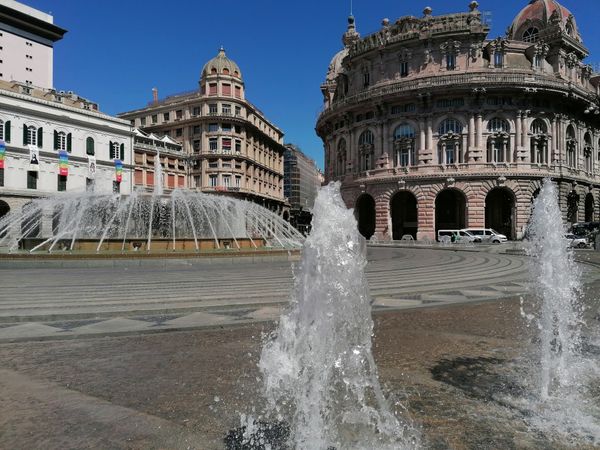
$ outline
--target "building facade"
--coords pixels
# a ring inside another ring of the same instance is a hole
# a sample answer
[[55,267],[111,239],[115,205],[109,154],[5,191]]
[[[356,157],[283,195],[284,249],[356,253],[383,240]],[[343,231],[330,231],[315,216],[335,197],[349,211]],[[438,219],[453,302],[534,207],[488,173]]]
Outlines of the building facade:
[[476,1],[472,1],[467,12],[437,16],[427,7],[422,17],[402,17],[394,22],[384,19],[380,30],[361,39],[352,17],[343,38],[344,48],[332,59],[322,90],[325,105],[315,127],[325,146],[325,179],[341,181],[343,195],[349,207],[355,207],[360,229],[367,238],[399,239],[407,233],[418,239],[434,239],[438,228],[493,227],[513,239],[521,237],[528,222],[532,203],[544,178],[550,177],[558,183],[565,223],[598,220],[600,189],[600,76],[582,61],[589,55],[572,14],[555,0],[532,0],[518,13],[505,36],[490,39],[488,24]]
[[171,96],[159,101],[155,92],[155,99],[146,107],[118,115],[130,121],[132,125],[146,132],[161,136],[169,136],[183,144],[183,149],[189,159],[189,176],[186,187],[204,192],[228,195],[248,199],[279,213],[283,213],[285,206],[283,188],[283,133],[246,99],[245,85],[238,65],[226,56],[222,48],[216,57],[207,62],[202,71],[198,90]]
[[[182,144],[172,139],[168,136],[159,137],[153,134],[148,134],[135,128],[133,145],[134,155],[134,188],[152,192],[157,190],[157,185],[161,186],[161,191],[167,193],[177,188],[186,188],[188,184],[188,156],[184,153]],[[157,164],[161,165],[161,169],[157,171]],[[157,172],[162,175],[160,180]]]
[[[128,121],[109,116],[98,111],[98,105],[70,91],[58,91],[47,86],[52,82],[52,47],[46,50],[47,61],[33,72],[40,78],[20,79],[0,79],[0,217],[12,210],[21,208],[33,198],[92,189],[107,192],[117,191],[125,193],[131,191],[132,132]],[[52,29],[57,33],[65,31],[52,25],[52,17],[14,1],[0,0],[0,40],[7,37],[6,28],[10,29],[23,43],[31,42],[33,59],[37,58],[34,52],[37,44],[41,46]],[[22,36],[17,33],[15,21],[23,27]],[[8,59],[1,62],[12,67],[15,63]],[[20,52],[18,48],[10,50],[11,54]],[[20,53],[21,58],[26,58],[29,53]],[[33,34],[37,30],[41,36]]]
[[314,161],[308,157],[296,146],[292,144],[285,144],[284,163],[284,194],[290,206],[289,216],[289,220],[292,225],[300,231],[306,234],[310,231],[310,226],[312,218],[312,211],[318,190],[321,185],[321,175]]

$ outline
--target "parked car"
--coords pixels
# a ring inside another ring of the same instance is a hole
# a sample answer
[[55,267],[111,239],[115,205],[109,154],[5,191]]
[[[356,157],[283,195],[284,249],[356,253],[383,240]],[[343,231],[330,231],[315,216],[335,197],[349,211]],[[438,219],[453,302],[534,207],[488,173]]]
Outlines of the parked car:
[[508,241],[506,236],[490,228],[470,228],[461,230],[467,232],[474,236],[479,237],[483,242],[494,243],[503,243]]
[[574,223],[571,228],[571,233],[577,236],[587,236],[592,232],[596,230],[600,229],[600,222],[581,222],[577,223]]
[[437,239],[440,242],[448,241],[454,243],[466,243],[470,242],[477,243],[481,243],[482,239],[478,236],[474,236],[474,235],[465,230],[438,230]]
[[574,235],[575,234],[567,234],[566,233],[565,238],[570,241],[569,244],[570,247],[579,248],[587,248],[588,246],[588,242],[587,238]]

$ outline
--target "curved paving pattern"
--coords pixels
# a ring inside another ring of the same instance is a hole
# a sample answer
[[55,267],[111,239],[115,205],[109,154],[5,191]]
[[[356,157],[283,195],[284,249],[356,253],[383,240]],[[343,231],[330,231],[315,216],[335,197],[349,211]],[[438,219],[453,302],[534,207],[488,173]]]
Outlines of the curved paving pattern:
[[[172,265],[167,269],[154,267],[55,269],[0,269],[0,340],[64,338],[130,333],[139,333],[222,325],[276,319],[292,288],[292,266],[288,263],[261,262],[252,264]],[[405,248],[369,248],[369,265],[366,270],[375,309],[392,309],[421,307],[461,302],[490,300],[525,293],[528,287],[527,258],[523,256],[480,252]],[[598,270],[587,270],[586,275],[589,280],[598,276]]]

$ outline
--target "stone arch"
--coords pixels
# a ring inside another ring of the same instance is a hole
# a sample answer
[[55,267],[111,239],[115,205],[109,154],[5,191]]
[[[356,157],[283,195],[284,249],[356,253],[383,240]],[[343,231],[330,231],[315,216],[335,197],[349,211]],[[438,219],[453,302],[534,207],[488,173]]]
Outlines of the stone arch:
[[370,194],[364,193],[357,198],[354,211],[355,217],[358,223],[358,227],[359,231],[366,239],[370,239],[375,234],[376,220],[375,200]]
[[590,192],[588,192],[585,197],[585,222],[592,222],[594,221],[595,213],[595,203],[593,194]]
[[489,123],[493,119],[497,118],[505,120],[508,123],[509,127],[508,133],[516,133],[516,128],[515,121],[513,117],[507,113],[502,111],[496,111],[488,114],[484,117],[483,122],[483,127],[484,133],[489,133],[488,129]]
[[401,125],[406,124],[410,125],[415,131],[415,134],[418,135],[420,131],[419,123],[415,120],[407,118],[399,118],[389,123],[388,133],[388,137],[393,141],[395,136],[394,133],[397,128]]
[[435,136],[439,136],[439,127],[441,123],[448,119],[454,119],[459,121],[462,125],[462,133],[460,134],[465,134],[467,129],[468,122],[468,118],[462,113],[458,112],[459,113],[448,113],[438,116],[436,120],[433,121],[432,126],[432,134]]
[[399,190],[390,198],[390,215],[392,239],[397,240],[401,239],[404,235],[408,234],[417,240],[418,224],[418,201],[416,196],[409,190]]
[[438,230],[443,229],[461,229],[466,227],[467,223],[467,197],[463,191],[455,187],[448,187],[439,191],[436,196],[434,205],[435,211],[435,232],[436,238]]
[[516,230],[516,196],[512,190],[505,186],[498,186],[488,191],[485,201],[485,227],[494,229],[504,235],[511,240],[515,238]]

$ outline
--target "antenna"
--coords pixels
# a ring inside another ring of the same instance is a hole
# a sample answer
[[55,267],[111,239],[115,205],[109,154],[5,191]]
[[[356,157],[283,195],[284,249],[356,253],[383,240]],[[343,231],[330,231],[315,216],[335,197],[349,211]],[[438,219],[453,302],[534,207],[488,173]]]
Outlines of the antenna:
[[353,16],[353,0],[350,0],[350,16]]

